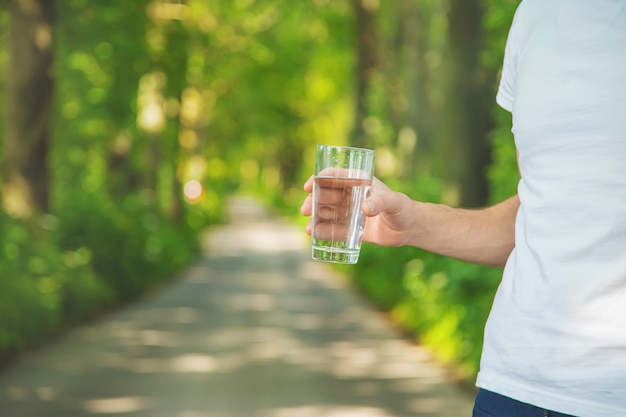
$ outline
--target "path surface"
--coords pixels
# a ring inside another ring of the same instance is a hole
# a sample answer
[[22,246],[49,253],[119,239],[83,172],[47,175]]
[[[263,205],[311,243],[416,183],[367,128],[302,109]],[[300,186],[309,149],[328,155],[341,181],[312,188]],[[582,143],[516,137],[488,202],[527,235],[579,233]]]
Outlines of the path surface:
[[308,242],[301,231],[272,218],[247,198],[235,198],[232,205],[232,222],[207,234],[204,256],[174,283],[134,305],[79,328],[0,373],[0,417],[82,417],[91,416],[172,417],[471,417],[472,398],[448,381],[445,373],[425,351],[401,338],[381,315],[373,311],[325,264],[310,261]]

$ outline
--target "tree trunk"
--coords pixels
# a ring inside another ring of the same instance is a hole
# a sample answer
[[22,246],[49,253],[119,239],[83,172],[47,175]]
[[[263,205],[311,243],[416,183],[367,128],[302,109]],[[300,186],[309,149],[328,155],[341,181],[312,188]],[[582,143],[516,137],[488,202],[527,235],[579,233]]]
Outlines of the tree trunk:
[[485,205],[488,195],[488,182],[486,176],[486,169],[491,160],[488,136],[492,123],[490,110],[492,97],[492,78],[480,60],[483,43],[482,20],[484,13],[480,0],[452,0],[449,15],[449,42],[450,48],[448,102],[447,114],[449,118],[447,143],[443,153],[447,156],[446,169],[459,190],[459,204],[471,207]]
[[[389,104],[389,117],[396,132],[396,141],[397,155],[402,169],[401,174],[403,179],[412,180],[418,174],[428,173],[432,152],[431,136],[433,111],[431,111],[428,95],[429,69],[425,57],[428,49],[427,40],[427,11],[423,6],[412,0],[399,0],[394,3],[395,8],[393,18],[396,26],[393,40],[389,47],[391,58],[385,59],[388,79],[393,80],[390,84],[391,97],[396,97]],[[398,104],[399,97],[404,100]]]
[[350,143],[355,146],[364,147],[371,147],[364,126],[364,122],[367,116],[368,110],[368,105],[367,100],[371,86],[372,78],[377,67],[377,54],[378,40],[375,20],[374,17],[377,6],[375,2],[364,0],[353,0],[355,14],[357,59],[356,77],[357,79],[355,99],[355,114],[353,131]]
[[[184,99],[184,91],[187,86],[188,56],[189,35],[182,21],[172,20],[165,32],[167,46],[165,50],[167,54],[162,57],[167,79],[166,90],[166,96],[177,100],[182,107]],[[165,199],[167,202],[164,208],[170,220],[177,221],[181,220],[183,213],[182,191],[183,187],[181,180],[177,172],[177,167],[181,154],[181,148],[179,142],[179,137],[183,129],[183,120],[179,113],[176,118],[168,118],[167,137],[164,152],[168,159],[160,161],[162,168],[167,166],[170,170],[169,178],[170,186],[168,194]]]
[[5,209],[15,215],[27,215],[34,211],[46,212],[49,208],[49,180],[47,159],[51,132],[51,123],[54,83],[51,72],[53,61],[53,40],[54,6],[53,0],[9,0],[10,21],[9,25],[10,41],[10,55],[7,72],[6,129],[3,157],[3,174]]

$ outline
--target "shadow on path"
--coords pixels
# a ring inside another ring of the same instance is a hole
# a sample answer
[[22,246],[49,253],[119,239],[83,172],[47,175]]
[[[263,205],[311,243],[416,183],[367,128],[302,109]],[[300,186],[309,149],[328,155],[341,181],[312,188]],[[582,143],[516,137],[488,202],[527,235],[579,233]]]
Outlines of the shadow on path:
[[306,237],[302,232],[271,217],[250,199],[233,198],[230,224],[207,232],[203,257],[186,271],[178,281],[133,306],[77,329],[48,347],[30,355],[0,374],[0,417],[75,417],[98,416],[170,417],[470,417],[473,399],[447,380],[446,374],[425,351],[401,338],[378,313],[372,311],[324,264],[311,261]]

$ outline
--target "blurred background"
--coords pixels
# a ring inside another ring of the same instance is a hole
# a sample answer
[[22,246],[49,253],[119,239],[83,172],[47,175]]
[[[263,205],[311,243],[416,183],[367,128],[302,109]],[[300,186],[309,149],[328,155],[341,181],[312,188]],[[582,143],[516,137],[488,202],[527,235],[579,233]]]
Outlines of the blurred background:
[[[304,196],[301,186],[312,171],[313,150],[316,143],[346,144],[377,149],[377,176],[416,199],[473,207],[489,204],[514,193],[518,177],[509,115],[494,102],[508,29],[518,0],[105,0],[6,0],[0,6],[0,99],[4,111],[0,120],[2,206],[0,212],[0,360],[6,363],[23,348],[37,344],[59,330],[133,299],[172,278],[197,255],[199,232],[225,220],[225,199],[232,194],[250,194],[304,226],[298,210]],[[358,266],[341,269],[360,290],[404,328],[468,378],[476,372],[484,323],[501,271],[450,260],[410,248],[385,249],[366,245]]]

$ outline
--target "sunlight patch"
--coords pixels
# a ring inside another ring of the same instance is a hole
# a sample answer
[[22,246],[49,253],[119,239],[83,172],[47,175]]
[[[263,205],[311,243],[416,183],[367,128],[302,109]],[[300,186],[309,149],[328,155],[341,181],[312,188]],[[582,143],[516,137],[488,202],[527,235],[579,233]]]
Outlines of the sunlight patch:
[[144,397],[116,397],[118,398],[95,399],[86,401],[84,405],[85,410],[91,413],[98,414],[116,414],[133,412],[147,409],[151,401]]

